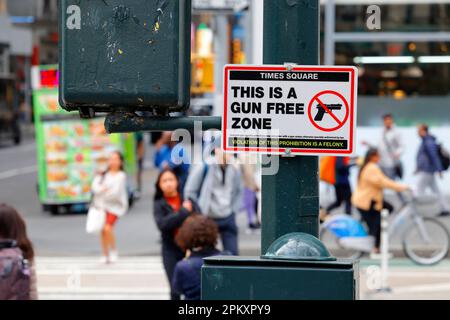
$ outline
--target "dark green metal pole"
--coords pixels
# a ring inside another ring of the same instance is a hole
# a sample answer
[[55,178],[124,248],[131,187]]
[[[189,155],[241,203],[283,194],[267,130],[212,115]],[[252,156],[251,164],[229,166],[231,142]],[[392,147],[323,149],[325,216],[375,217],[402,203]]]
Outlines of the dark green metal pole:
[[[318,236],[319,191],[318,162],[318,157],[302,157],[288,158],[280,157],[278,174],[271,176],[263,176],[262,187],[262,254],[264,254],[270,245],[281,236],[293,232],[302,232]],[[275,64],[294,63],[304,65],[319,65],[319,18],[319,0],[264,0],[264,64]]]

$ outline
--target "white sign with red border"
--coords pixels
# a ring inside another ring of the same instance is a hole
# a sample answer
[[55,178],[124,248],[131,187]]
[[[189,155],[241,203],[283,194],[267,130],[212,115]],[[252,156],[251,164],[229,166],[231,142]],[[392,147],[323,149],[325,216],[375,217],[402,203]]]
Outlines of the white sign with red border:
[[351,155],[355,149],[355,137],[357,114],[358,70],[354,66],[283,66],[267,65],[261,66],[239,65],[226,65],[224,71],[223,150],[232,154],[246,152],[268,154],[312,155]]

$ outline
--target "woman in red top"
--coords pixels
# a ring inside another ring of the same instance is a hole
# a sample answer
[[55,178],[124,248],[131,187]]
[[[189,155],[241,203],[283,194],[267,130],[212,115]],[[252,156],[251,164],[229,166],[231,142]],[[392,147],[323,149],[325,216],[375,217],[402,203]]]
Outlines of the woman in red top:
[[[185,255],[184,251],[177,246],[175,242],[175,236],[185,220],[193,213],[199,213],[200,211],[197,205],[192,201],[183,199],[179,189],[179,181],[175,173],[170,169],[165,169],[160,174],[157,180],[156,187],[156,192],[154,202],[154,215],[157,226],[161,232],[162,240],[162,256],[164,266],[169,283],[171,283],[175,267],[178,262],[183,259]],[[171,290],[171,300],[179,300],[180,297]]]

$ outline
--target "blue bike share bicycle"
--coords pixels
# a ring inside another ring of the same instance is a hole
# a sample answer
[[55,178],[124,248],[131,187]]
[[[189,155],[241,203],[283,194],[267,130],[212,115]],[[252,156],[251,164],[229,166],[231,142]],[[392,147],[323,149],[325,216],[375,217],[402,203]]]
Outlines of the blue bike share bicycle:
[[[445,225],[437,219],[428,217],[423,217],[418,210],[418,198],[408,191],[408,203],[389,218],[389,224],[388,231],[390,240],[394,236],[400,236],[404,253],[410,259],[417,264],[422,265],[434,265],[446,258],[449,252],[450,244],[450,235]],[[320,237],[323,242],[329,247],[330,251],[335,257],[356,259],[361,258],[364,254],[372,252],[375,244],[375,239],[367,233],[365,226],[359,221],[347,215],[335,215],[330,217],[321,225]]]

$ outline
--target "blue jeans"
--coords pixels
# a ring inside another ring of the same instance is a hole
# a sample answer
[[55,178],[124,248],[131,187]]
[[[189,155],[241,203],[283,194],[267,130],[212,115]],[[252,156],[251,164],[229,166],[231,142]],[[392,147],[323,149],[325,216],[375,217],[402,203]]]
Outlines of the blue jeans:
[[228,251],[232,255],[238,256],[238,230],[234,213],[229,216],[229,217],[221,219],[214,219],[218,227],[222,242],[224,251]]

